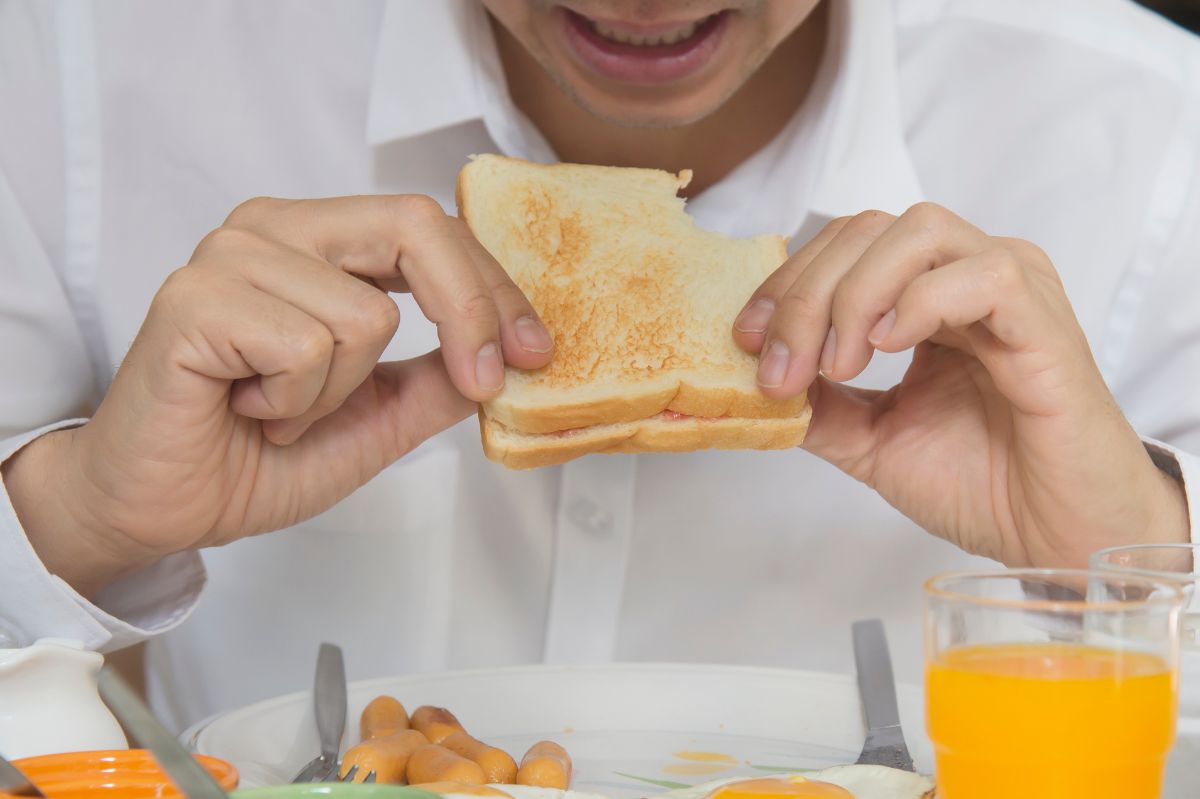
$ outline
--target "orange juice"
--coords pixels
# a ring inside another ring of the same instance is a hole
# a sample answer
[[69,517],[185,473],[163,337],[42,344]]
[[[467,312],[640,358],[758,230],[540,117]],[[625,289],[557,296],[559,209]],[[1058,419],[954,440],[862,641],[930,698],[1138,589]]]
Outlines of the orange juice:
[[1174,737],[1174,678],[1168,665],[1160,656],[1066,644],[1013,644],[968,646],[943,651],[927,670],[927,714],[929,733],[935,747],[938,799],[1159,799],[1165,758]]

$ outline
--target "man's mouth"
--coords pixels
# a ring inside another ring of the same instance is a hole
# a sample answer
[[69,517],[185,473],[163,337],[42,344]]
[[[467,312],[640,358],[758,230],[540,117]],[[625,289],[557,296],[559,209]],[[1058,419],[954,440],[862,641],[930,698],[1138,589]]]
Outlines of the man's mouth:
[[658,26],[654,28],[634,27],[596,20],[587,20],[593,31],[604,38],[617,43],[645,47],[655,47],[674,44],[692,38],[696,32],[719,15],[714,14],[704,18],[670,26]]
[[670,21],[648,24],[590,18],[566,8],[561,8],[565,37],[577,60],[591,71],[611,80],[644,85],[663,84],[680,80],[698,72],[710,61],[718,48],[731,13],[723,11],[695,19]]

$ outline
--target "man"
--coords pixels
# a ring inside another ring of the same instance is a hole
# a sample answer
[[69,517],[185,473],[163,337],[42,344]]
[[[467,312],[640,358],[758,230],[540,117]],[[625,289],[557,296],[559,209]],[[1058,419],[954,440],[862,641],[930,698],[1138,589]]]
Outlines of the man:
[[[791,0],[410,2],[324,5],[253,3],[10,4],[0,7],[1,97],[9,113],[0,137],[5,428],[0,611],[28,635],[74,636],[107,650],[152,636],[151,676],[157,702],[181,724],[220,708],[305,685],[319,638],[347,647],[352,676],[544,660],[677,659],[847,668],[849,620],[875,614],[888,619],[903,679],[918,674],[920,579],[940,570],[980,563],[946,544],[1012,565],[1080,566],[1095,547],[1132,541],[1186,541],[1197,528],[1196,452],[1200,447],[1200,324],[1193,299],[1200,248],[1200,47],[1127,3]],[[531,369],[553,358],[553,342],[524,298],[452,214],[454,176],[470,152],[697,171],[690,208],[704,226],[730,234],[792,232],[794,255],[752,298],[729,332],[759,358],[762,391],[781,398],[809,389],[815,412],[805,451],[592,457],[559,468],[511,474],[481,458],[470,411],[503,388],[503,363]],[[298,203],[246,197],[330,197]]]

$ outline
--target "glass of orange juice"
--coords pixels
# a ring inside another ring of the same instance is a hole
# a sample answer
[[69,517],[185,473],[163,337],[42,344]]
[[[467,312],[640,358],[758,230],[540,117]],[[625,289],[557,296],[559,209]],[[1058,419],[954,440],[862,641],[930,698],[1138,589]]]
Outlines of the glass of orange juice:
[[1165,760],[1174,736],[1180,615],[1186,597],[1178,581],[1113,572],[1027,569],[942,575],[925,583],[927,729],[935,749],[938,799],[1083,799],[1160,799]]

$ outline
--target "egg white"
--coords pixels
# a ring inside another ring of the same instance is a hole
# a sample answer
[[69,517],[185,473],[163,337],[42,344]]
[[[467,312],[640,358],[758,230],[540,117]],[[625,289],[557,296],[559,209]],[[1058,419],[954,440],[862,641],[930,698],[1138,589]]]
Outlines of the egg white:
[[[806,779],[825,782],[840,786],[848,791],[857,799],[932,799],[934,787],[933,780],[925,776],[882,766],[850,764],[799,774]],[[744,781],[772,778],[768,775],[763,777],[737,777],[720,779],[670,791],[657,795],[654,799],[704,799],[717,788]],[[786,780],[788,775],[774,775],[777,779]]]

